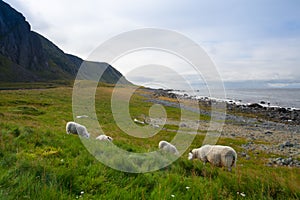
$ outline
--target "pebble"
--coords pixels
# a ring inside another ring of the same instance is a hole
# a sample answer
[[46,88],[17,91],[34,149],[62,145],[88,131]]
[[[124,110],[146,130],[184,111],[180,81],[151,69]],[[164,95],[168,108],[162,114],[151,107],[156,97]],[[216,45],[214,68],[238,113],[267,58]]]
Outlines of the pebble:
[[242,152],[241,155],[242,157],[246,157],[247,155],[247,153],[246,152]]
[[265,135],[272,135],[274,133],[270,131],[267,131],[266,130]]
[[246,160],[250,160],[250,156],[248,155],[246,155]]

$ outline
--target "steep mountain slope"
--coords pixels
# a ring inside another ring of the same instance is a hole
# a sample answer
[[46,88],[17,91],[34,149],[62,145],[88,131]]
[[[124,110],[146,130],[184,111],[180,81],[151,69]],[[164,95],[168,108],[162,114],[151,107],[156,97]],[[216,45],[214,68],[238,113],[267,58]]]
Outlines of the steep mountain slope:
[[[62,50],[50,41],[41,35],[31,30],[30,25],[22,14],[13,9],[10,5],[0,0],[0,78],[0,82],[29,82],[40,81],[63,80],[70,80],[74,79],[80,66],[83,61],[82,59],[72,55],[64,53]],[[129,84],[129,82],[123,77],[121,73],[111,66],[104,63],[95,63],[102,68],[108,66],[100,81],[108,83],[114,83],[122,77],[122,83]]]

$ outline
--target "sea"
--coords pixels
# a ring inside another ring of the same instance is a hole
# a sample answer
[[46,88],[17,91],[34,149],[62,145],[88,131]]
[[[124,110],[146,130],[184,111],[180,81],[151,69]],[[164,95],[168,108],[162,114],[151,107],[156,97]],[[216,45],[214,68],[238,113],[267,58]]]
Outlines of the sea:
[[[241,104],[262,103],[271,106],[275,106],[287,108],[293,108],[300,109],[300,88],[281,88],[253,89],[255,88],[247,89],[243,88],[241,89],[225,89],[225,100],[231,102],[237,102]],[[211,98],[215,98],[214,96],[210,96],[207,90],[202,89],[194,91],[193,95],[187,91],[178,91],[182,94],[186,94],[200,98],[207,97]]]
[[263,102],[268,103],[272,106],[276,106],[288,108],[300,108],[300,89],[298,88],[291,88],[287,89],[279,88],[269,88],[267,89],[229,89],[225,90],[226,95],[227,99],[231,99],[235,101],[240,101],[246,103],[259,103]]

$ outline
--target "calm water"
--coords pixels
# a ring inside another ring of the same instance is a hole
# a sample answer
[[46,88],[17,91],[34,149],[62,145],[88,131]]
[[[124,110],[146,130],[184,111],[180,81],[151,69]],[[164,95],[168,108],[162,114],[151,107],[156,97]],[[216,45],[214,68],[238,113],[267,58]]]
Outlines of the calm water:
[[[269,103],[273,106],[288,107],[300,108],[300,89],[279,89],[275,88],[277,89],[226,89],[226,96],[228,100],[241,101],[241,103],[258,103],[262,101]],[[207,91],[203,90],[200,90],[195,93],[198,96],[209,96]]]
[[226,91],[226,95],[228,99],[238,100],[242,100],[242,102],[247,103],[251,103],[263,101],[268,102],[272,105],[284,107],[291,107],[300,108],[300,89],[227,89]]

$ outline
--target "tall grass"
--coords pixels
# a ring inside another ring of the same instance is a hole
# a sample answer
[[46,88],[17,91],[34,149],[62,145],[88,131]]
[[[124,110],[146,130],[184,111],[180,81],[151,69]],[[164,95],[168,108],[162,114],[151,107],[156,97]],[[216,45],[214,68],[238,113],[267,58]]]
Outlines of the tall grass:
[[[239,158],[237,167],[231,173],[221,168],[216,168],[198,161],[187,161],[187,151],[173,164],[158,171],[140,174],[121,172],[108,167],[100,162],[87,151],[82,142],[76,135],[65,135],[65,122],[72,120],[72,87],[59,87],[50,89],[28,90],[0,90],[0,199],[10,200],[19,199],[119,199],[300,199],[300,168],[293,168],[281,167],[273,168],[265,166],[265,160],[268,155],[262,154],[255,159]],[[108,131],[114,139],[114,143],[119,147],[131,152],[146,152],[156,150],[158,142],[163,139],[170,140],[176,133],[172,131],[163,130],[153,137],[146,139],[135,138],[122,132],[114,122],[110,109],[110,96],[112,88],[105,85],[100,85],[96,95],[96,107],[98,118],[102,118],[101,125],[104,131]],[[137,94],[132,97],[131,110],[132,117],[148,114],[148,110],[152,104],[145,101],[145,98]],[[223,144],[229,144],[239,151],[241,150],[241,144],[246,142],[242,139],[222,139],[218,143]],[[173,108],[166,108],[169,119],[177,119],[180,111]],[[196,136],[190,148],[198,147],[202,142],[204,138],[203,134]],[[177,130],[177,126],[168,126],[167,128]]]

